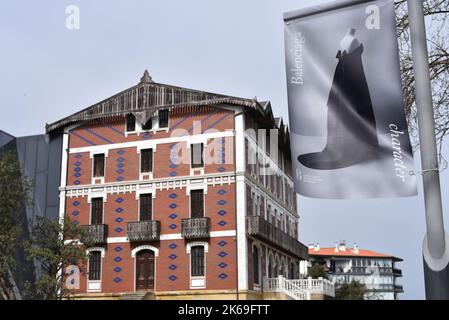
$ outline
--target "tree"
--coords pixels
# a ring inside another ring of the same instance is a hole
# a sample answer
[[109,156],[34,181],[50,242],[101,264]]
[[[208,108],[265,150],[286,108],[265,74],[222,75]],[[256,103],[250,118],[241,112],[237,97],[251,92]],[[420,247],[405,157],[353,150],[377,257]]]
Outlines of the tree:
[[307,271],[307,275],[308,277],[312,277],[313,279],[324,278],[322,279],[327,279],[327,275],[325,267],[323,265],[315,264],[314,263]]
[[349,283],[343,283],[338,285],[336,289],[335,295],[335,299],[338,300],[364,300],[365,296],[367,292],[366,287],[365,285],[355,280],[353,280]]
[[[442,161],[446,164],[442,156],[442,145],[444,138],[449,132],[449,25],[449,1],[445,0],[424,0],[423,3],[427,29],[427,41],[429,52],[429,63],[430,75],[432,83],[432,94],[435,119],[436,135],[439,146],[440,161]],[[407,8],[406,0],[396,0],[397,29],[398,33],[400,53],[402,80],[406,114],[409,125],[412,138],[415,150],[419,144],[417,137],[418,133],[417,113],[415,101],[415,82],[413,68],[410,38],[409,20]]]
[[[87,243],[82,244],[75,240],[80,238],[89,239],[80,228],[66,219],[62,225],[57,219],[50,219],[43,217],[39,217],[33,225],[31,233],[31,240],[25,243],[25,250],[29,259],[37,262],[40,267],[41,271],[34,284],[28,284],[27,293],[27,298],[31,299],[50,300],[54,300],[69,299],[74,291],[65,286],[66,275],[65,272],[67,266],[76,266],[82,274],[83,273],[86,259],[86,247]],[[74,239],[65,241],[63,239]]]
[[13,272],[16,267],[16,253],[18,248],[18,244],[23,226],[22,212],[26,205],[30,203],[30,199],[28,193],[31,188],[32,183],[21,175],[20,165],[16,155],[13,151],[9,151],[0,156],[0,299],[9,300],[20,299],[20,294],[13,278]]

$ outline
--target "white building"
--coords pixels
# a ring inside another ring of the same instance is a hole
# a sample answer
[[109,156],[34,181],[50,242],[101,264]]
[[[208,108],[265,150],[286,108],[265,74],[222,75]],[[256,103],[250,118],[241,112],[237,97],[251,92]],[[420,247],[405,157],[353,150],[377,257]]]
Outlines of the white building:
[[[366,299],[398,300],[398,294],[403,292],[403,287],[398,282],[398,278],[402,276],[402,271],[396,267],[396,263],[404,261],[397,257],[368,250],[360,249],[355,245],[351,248],[347,248],[345,242],[335,243],[335,247],[320,248],[319,244],[309,246],[309,251],[310,261],[307,265],[318,264],[324,265],[328,274],[329,279],[336,285],[343,283],[350,283],[353,279],[364,284],[368,291],[366,295]],[[300,272],[306,273],[304,266]]]

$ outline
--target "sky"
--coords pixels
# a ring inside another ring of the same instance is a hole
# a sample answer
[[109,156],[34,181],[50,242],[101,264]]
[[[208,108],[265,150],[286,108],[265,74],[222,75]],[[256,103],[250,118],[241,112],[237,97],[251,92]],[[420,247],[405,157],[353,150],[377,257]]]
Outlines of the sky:
[[[224,1],[188,0],[142,1],[136,0],[54,1],[1,0],[0,8],[0,129],[16,136],[43,134],[46,125],[136,84],[146,68],[156,82],[230,95],[271,101],[274,114],[288,120],[282,13],[327,2],[320,0],[230,0]],[[421,299],[425,298],[421,250],[425,229],[424,205],[420,178],[418,180],[419,196],[408,198],[368,200],[318,200],[298,196],[300,220],[300,240],[306,244],[319,242],[321,247],[334,246],[335,241],[344,240],[350,245],[357,243],[359,247],[397,256],[405,260],[399,266],[403,271],[402,282],[405,292],[400,299]],[[66,29],[66,9],[67,5],[77,5],[80,10],[80,30]],[[449,179],[448,170],[441,173],[446,230],[449,226]],[[415,163],[419,169],[419,154],[415,154]]]

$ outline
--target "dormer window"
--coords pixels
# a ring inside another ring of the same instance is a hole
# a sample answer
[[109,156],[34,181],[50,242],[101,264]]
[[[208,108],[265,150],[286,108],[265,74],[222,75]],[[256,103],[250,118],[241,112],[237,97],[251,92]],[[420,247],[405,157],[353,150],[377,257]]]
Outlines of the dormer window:
[[136,119],[134,115],[133,114],[129,114],[127,115],[126,116],[126,131],[128,132],[132,132],[136,131]]
[[153,121],[152,120],[154,119],[150,118],[146,123],[142,125],[142,129],[145,130],[151,130],[152,128]]
[[168,109],[162,109],[158,111],[158,124],[159,128],[164,128],[168,127],[169,113]]

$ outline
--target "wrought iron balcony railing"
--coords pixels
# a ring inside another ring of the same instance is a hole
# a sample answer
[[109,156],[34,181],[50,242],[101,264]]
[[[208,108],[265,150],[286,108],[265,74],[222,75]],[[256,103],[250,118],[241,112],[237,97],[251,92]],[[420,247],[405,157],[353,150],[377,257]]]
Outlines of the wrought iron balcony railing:
[[294,255],[299,258],[304,259],[308,259],[308,249],[305,245],[300,242],[295,238],[284,232],[266,220],[262,217],[258,216],[247,216],[246,219],[246,230],[248,235],[258,238],[269,243],[274,246],[284,250]]
[[90,225],[85,225],[81,226],[82,233],[81,238],[81,242],[93,245],[98,244],[106,244],[107,242],[108,230],[108,226],[105,224],[92,224]]
[[146,221],[127,222],[127,235],[128,239],[132,242],[151,241],[156,241],[160,239],[160,234],[161,226],[160,221],[150,220]]
[[193,239],[208,238],[210,235],[210,217],[203,217],[201,218],[194,218],[182,219],[181,222],[182,229],[181,234],[186,239]]

